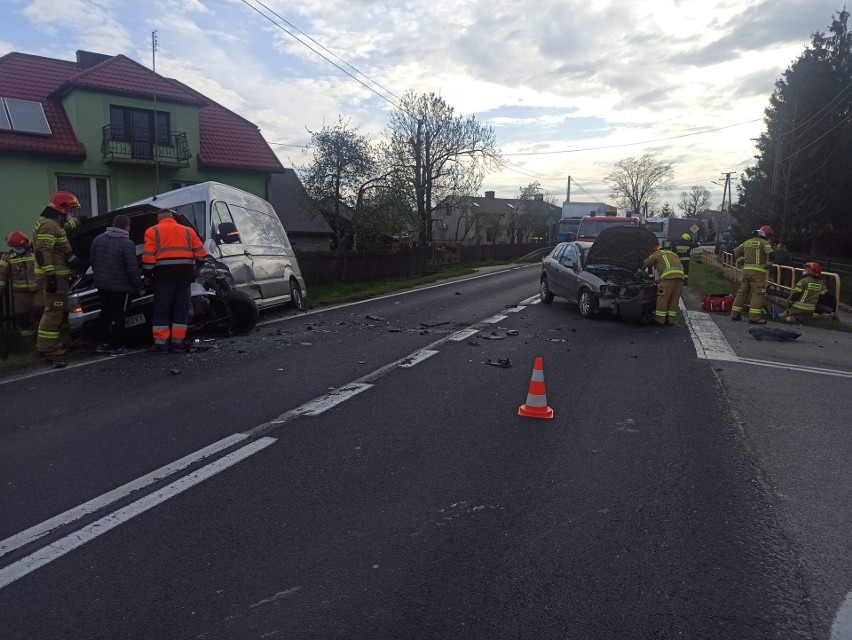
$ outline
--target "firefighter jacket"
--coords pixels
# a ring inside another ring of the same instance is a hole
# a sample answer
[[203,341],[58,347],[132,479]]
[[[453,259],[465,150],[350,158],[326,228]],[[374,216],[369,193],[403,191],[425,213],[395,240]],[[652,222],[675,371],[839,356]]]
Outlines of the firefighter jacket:
[[657,271],[661,280],[674,278],[679,279],[684,279],[684,274],[681,261],[675,253],[667,249],[661,249],[654,252],[643,261],[642,267],[645,268],[653,266]]
[[146,230],[144,240],[144,250],[142,258],[144,275],[162,281],[191,281],[195,279],[195,263],[202,260],[207,254],[199,237],[192,228],[181,225],[172,218],[163,218],[154,226]]
[[12,250],[0,256],[0,293],[4,290],[7,283],[11,283],[12,292],[34,292],[40,290],[36,279],[34,254],[30,248],[23,253],[19,254]]
[[698,246],[697,244],[682,238],[679,238],[671,242],[670,249],[676,253],[681,262],[690,260],[690,256],[692,249]]
[[36,276],[74,276],[74,270],[68,266],[68,262],[71,257],[71,247],[65,232],[75,229],[79,224],[77,220],[72,218],[63,224],[60,222],[61,214],[48,207],[42,213],[35,225],[33,234]]
[[767,239],[760,237],[753,237],[743,243],[739,246],[735,248],[733,254],[735,261],[743,260],[743,270],[752,272],[767,273],[769,265],[772,260],[774,251],[770,243]]
[[789,298],[793,308],[799,310],[812,312],[816,309],[819,297],[826,290],[821,280],[812,276],[808,275],[797,282]]

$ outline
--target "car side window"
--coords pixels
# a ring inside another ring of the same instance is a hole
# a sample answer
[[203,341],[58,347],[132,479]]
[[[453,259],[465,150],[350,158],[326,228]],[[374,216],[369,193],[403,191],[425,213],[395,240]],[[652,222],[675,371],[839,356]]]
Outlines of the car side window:
[[230,210],[237,222],[244,244],[272,247],[290,248],[288,239],[282,228],[278,218],[257,210],[248,209],[238,204],[230,204]]
[[218,236],[220,224],[228,222],[234,224],[234,220],[230,212],[226,203],[222,201],[218,201],[213,204],[211,215],[214,233]]
[[566,246],[564,243],[556,246],[552,252],[550,257],[555,261],[560,261]]
[[569,261],[574,263],[576,265],[578,262],[578,253],[575,246],[568,245],[565,250],[562,257],[562,262],[564,263]]

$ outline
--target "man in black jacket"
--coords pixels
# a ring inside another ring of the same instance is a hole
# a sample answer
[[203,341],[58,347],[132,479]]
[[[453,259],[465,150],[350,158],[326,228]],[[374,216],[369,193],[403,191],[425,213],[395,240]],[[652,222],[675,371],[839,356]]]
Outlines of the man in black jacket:
[[105,232],[94,239],[90,251],[90,261],[94,274],[94,281],[99,293],[101,310],[99,315],[97,353],[123,354],[128,352],[124,345],[125,318],[131,294],[143,295],[144,289],[141,270],[136,255],[136,245],[129,237],[130,222],[127,216],[120,214],[113,219],[113,226],[107,228]]

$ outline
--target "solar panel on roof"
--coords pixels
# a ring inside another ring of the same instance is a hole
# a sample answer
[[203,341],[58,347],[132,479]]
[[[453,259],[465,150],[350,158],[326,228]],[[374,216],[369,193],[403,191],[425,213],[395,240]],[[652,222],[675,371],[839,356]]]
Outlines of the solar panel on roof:
[[42,104],[38,102],[9,98],[4,98],[6,109],[12,126],[12,130],[20,132],[36,133],[49,135],[52,133],[47,121]]
[[0,98],[0,130],[11,130],[11,123],[6,112],[4,101],[4,99]]

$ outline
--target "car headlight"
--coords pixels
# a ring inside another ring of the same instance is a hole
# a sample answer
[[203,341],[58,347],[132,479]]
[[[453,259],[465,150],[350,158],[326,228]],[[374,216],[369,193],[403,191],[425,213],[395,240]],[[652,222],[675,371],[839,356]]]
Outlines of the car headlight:
[[617,293],[619,288],[617,285],[600,285],[600,293],[604,295],[613,295]]

